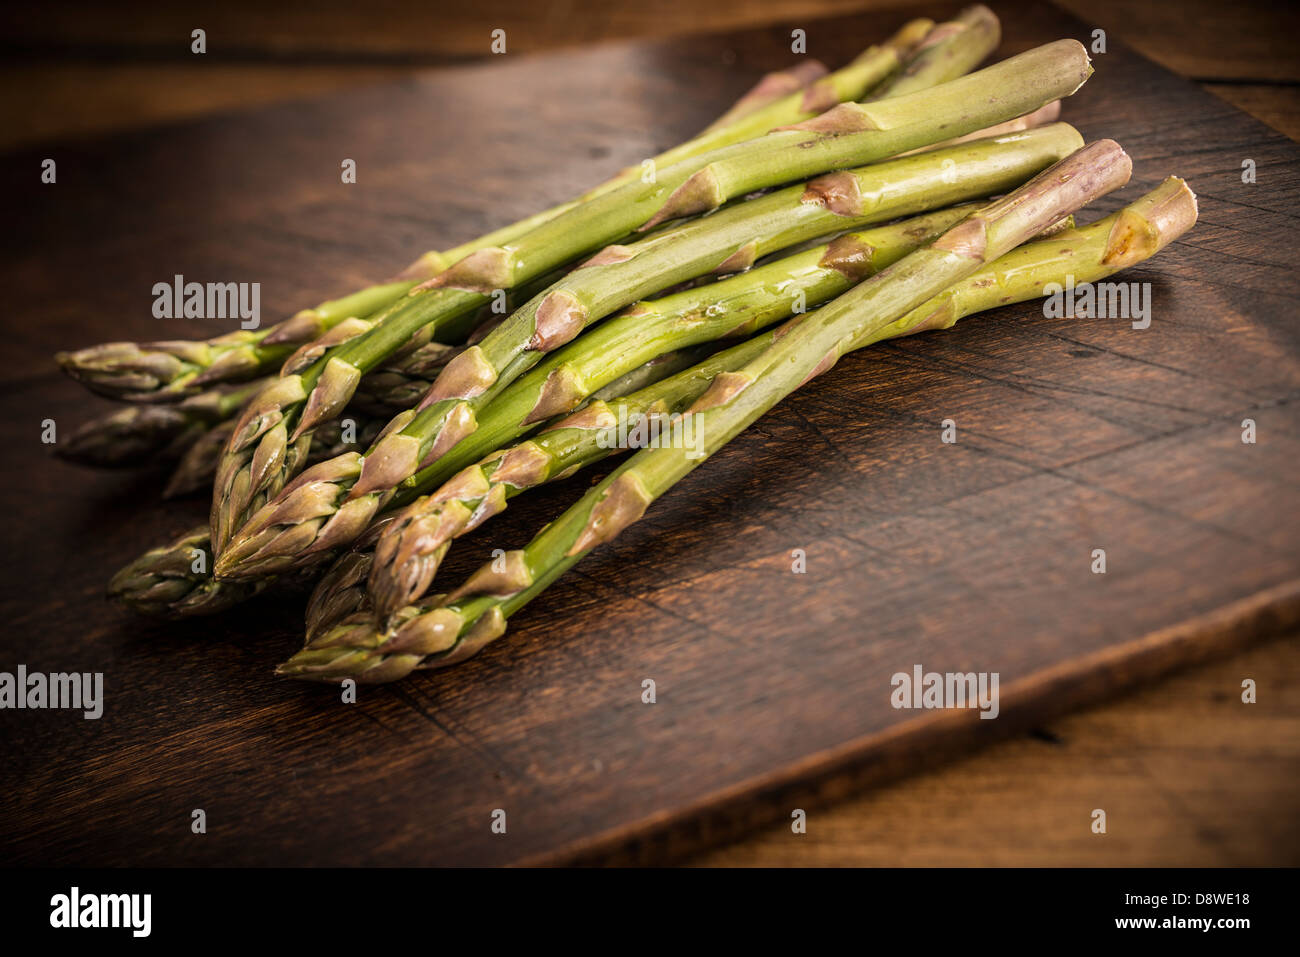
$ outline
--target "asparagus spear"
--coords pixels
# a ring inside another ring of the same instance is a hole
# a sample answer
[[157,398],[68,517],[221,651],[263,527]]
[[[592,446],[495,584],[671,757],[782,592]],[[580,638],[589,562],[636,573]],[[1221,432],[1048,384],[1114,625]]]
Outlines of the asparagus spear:
[[[1092,73],[1086,50],[1075,40],[1059,40],[934,87],[866,103],[841,103],[816,117],[697,159],[697,168],[672,191],[640,228],[645,231],[671,219],[711,211],[730,199],[766,187],[771,165],[783,166],[796,178],[877,158],[882,147],[893,155],[964,135],[1028,114],[1049,102],[1072,95]],[[455,266],[450,273],[468,276],[493,255],[485,250]],[[942,138],[934,135],[936,125],[944,131]]]
[[108,597],[138,612],[155,617],[186,617],[218,613],[249,599],[266,588],[272,580],[227,583],[216,581],[206,572],[213,560],[207,526],[200,526],[185,533],[167,545],[148,551],[119,571],[109,583]]
[[[398,416],[365,456],[347,455],[311,468],[253,516],[218,557],[216,577],[249,577],[286,568],[347,543],[358,535],[401,484],[435,463],[477,430],[476,418],[503,389],[552,349],[569,341],[584,327],[648,292],[712,269],[724,272],[745,268],[759,256],[810,237],[1009,189],[1076,148],[1082,140],[1069,125],[1059,124],[988,141],[979,141],[839,173],[752,200],[629,246],[612,247],[524,306],[482,341],[450,362],[418,408]],[[565,408],[546,395],[518,411],[522,426]],[[485,444],[467,446],[463,456],[470,460],[495,448],[501,436],[491,434]],[[579,386],[562,374],[560,391],[572,394]],[[447,474],[466,464],[462,459]]]
[[[169,499],[188,495],[210,487],[217,464],[234,426],[232,419],[217,424],[201,436],[185,451],[165,486],[162,498]],[[308,455],[309,463],[324,461],[346,452],[366,448],[377,439],[386,421],[386,416],[376,416],[360,408],[348,410],[340,419],[322,425]],[[354,436],[350,441],[346,438],[350,434]]]
[[[499,450],[456,474],[435,492],[420,498],[385,522],[382,534],[367,533],[354,551],[345,554],[348,574],[368,577],[369,600],[381,620],[425,594],[452,539],[469,532],[505,509],[507,500],[528,489],[567,476],[620,450],[620,434],[634,436],[662,417],[681,412],[704,391],[716,375],[741,368],[774,341],[776,330],[769,330],[714,355],[676,375],[635,392],[607,401],[595,401],[522,443]],[[331,578],[317,585],[318,603],[325,604],[324,593],[339,584]]]
[[[835,296],[939,234],[969,213],[973,207],[958,206],[869,230],[853,233],[710,285],[635,304],[615,318],[548,357],[486,407],[475,432],[437,462],[419,471],[393,502],[437,485],[495,448],[488,462],[505,453],[499,447],[528,431],[536,423],[570,411],[628,367],[662,351],[754,331]],[[448,491],[483,463],[465,469],[440,490],[408,507],[390,535],[404,539],[400,546],[394,542],[390,554],[401,552],[419,563],[423,545],[431,550],[487,516],[476,510],[483,501],[471,489],[488,493],[481,482],[470,481],[454,508],[446,506]],[[407,602],[377,598],[376,605],[386,613]],[[382,579],[387,562],[381,562],[381,571],[372,581]],[[530,457],[524,452],[516,454],[511,462]],[[441,528],[441,536],[431,535],[430,527]]]
[[[433,494],[424,495],[402,510],[379,543],[379,559],[368,572],[373,603],[381,618],[418,599],[428,587],[442,557],[441,544],[477,526],[504,507],[504,500],[526,487],[572,469],[569,464],[559,465],[548,449],[556,440],[549,430],[522,445],[499,450],[460,471]],[[765,323],[760,317],[785,318],[789,309],[775,310],[802,286],[811,305],[839,295],[855,281],[825,264],[831,249],[873,249],[878,259],[856,276],[861,279],[903,256],[909,248],[902,243],[890,246],[887,228],[842,237],[833,247],[825,246],[708,287],[708,298],[679,310],[667,304],[688,294],[636,306],[631,312],[680,322],[682,316],[724,312],[729,321],[743,320],[742,328],[759,328]],[[992,281],[1020,259],[1029,258],[1034,276],[1052,267],[1056,246],[1048,247],[1040,240],[1011,253],[943,294],[944,302],[960,297],[961,307],[948,306],[963,315],[993,307],[991,297],[1005,294],[1005,283]],[[582,362],[619,350],[609,348],[610,338],[584,338],[549,359],[514,386],[487,410],[489,417],[508,407],[504,401],[519,390],[527,396],[545,392],[527,381],[550,368],[547,381],[558,373],[581,382],[588,378]],[[609,411],[594,403],[553,430],[604,419]],[[654,389],[621,400],[635,417],[643,414],[639,407],[654,402]],[[1094,244],[1103,240],[1110,224],[1102,223],[1081,234]],[[1021,286],[1012,291],[1017,300],[1037,295],[1036,286]],[[957,207],[947,222],[937,221],[934,225],[951,225],[971,210]],[[598,337],[629,317],[623,316],[591,334]],[[932,237],[916,230],[913,248]],[[1073,227],[1072,219],[1047,231],[1051,234]],[[570,361],[565,355],[581,344],[587,347]],[[782,298],[772,301],[770,295],[778,289]],[[417,489],[439,480],[432,476]]]
[[[223,553],[231,535],[300,468],[313,426],[335,415],[349,401],[359,378],[423,328],[435,329],[483,303],[489,290],[509,288],[627,234],[640,222],[644,231],[657,220],[685,214],[684,198],[704,186],[708,199],[700,209],[711,208],[736,195],[888,156],[1015,118],[1075,91],[1091,73],[1086,52],[1077,41],[1059,41],[932,89],[855,107],[823,127],[780,131],[660,168],[654,182],[633,181],[555,217],[507,246],[481,249],[416,289],[364,334],[349,340],[300,373],[282,378],[253,400],[238,425],[217,476],[211,523],[216,547]],[[561,295],[539,311],[543,326],[528,329],[523,342],[558,344],[572,317]],[[495,381],[501,370],[476,368],[482,349],[457,357],[439,378],[447,386],[487,370]]]
[[[276,325],[262,330],[242,330],[207,340],[180,340],[149,342],[111,342],[55,356],[63,371],[95,392],[117,399],[142,402],[173,402],[214,383],[251,378],[273,370],[298,347],[315,340],[346,319],[369,317],[401,300],[411,289],[479,250],[509,244],[544,223],[641,175],[641,166],[626,169],[578,199],[544,211],[443,252],[427,252],[391,279],[303,311]],[[814,81],[807,64],[769,77],[700,135],[654,158],[656,164],[662,166],[756,136],[777,125],[806,119],[816,114],[800,107],[805,98],[788,84]],[[882,46],[871,48],[850,67],[820,81],[815,98],[823,110],[845,99],[856,99],[900,67],[903,60],[932,24],[927,20],[913,20]]]
[[[608,429],[626,423],[626,434],[635,434],[641,419],[662,407],[663,414],[680,411],[676,401],[659,402],[684,378],[693,377],[703,390],[705,370],[736,355],[742,364],[744,346],[723,353],[674,380],[608,402],[594,403],[522,444],[494,452],[480,462],[465,468],[432,494],[423,496],[384,522],[387,530],[378,540],[378,562],[371,532],[344,560],[352,586],[367,576],[375,613],[382,619],[425,594],[451,539],[474,528],[504,508],[507,499],[532,486],[566,475],[609,454],[617,445]],[[1095,281],[1119,267],[1104,259],[1105,243],[1118,214],[1075,234],[1072,216],[1047,229],[1038,240],[1008,254],[914,311],[915,321],[900,321],[897,326],[908,331],[942,307],[949,319],[931,318],[926,327],[946,327],[962,316],[1040,295],[1039,280],[1053,272],[1065,279],[1072,261],[1082,258],[1084,275],[1078,281]],[[318,600],[343,614],[365,607],[358,597],[340,601],[323,597],[335,583],[329,574],[317,587]],[[689,390],[678,393],[689,403],[697,393]]]
[[[888,40],[865,51],[848,65],[825,76],[811,79],[805,86],[788,91],[785,95],[760,103],[759,89],[765,85],[789,84],[789,79],[777,79],[781,74],[770,75],[714,124],[687,143],[658,155],[650,162],[658,170],[704,153],[764,135],[776,127],[811,119],[839,103],[861,99],[900,72],[912,54],[923,46],[936,28],[929,19],[915,19],[907,23]],[[619,177],[584,195],[583,200],[589,200],[643,175],[644,166],[625,169]],[[955,66],[942,69],[931,68],[916,80],[913,89],[918,90],[958,75]],[[794,80],[805,79],[808,75],[807,66],[790,71]],[[727,116],[737,112],[730,121],[723,122]]]
[[[794,93],[733,120],[728,131],[735,135],[728,144],[764,135],[776,127],[811,119],[838,103],[861,100],[870,92],[872,100],[918,92],[966,74],[995,50],[1000,38],[1000,25],[996,16],[986,6],[976,5],[963,10],[956,19],[935,25],[929,20],[913,20],[882,46],[869,49],[846,67],[830,75],[809,80],[799,95]],[[751,95],[762,95],[765,87],[797,83],[797,77],[772,74],[757,86]],[[659,158],[659,166],[694,154],[669,155]],[[745,97],[732,110],[744,110]],[[727,145],[720,141],[710,146]]]
[[[211,545],[206,526],[191,530],[172,543],[148,551],[118,573],[110,585],[110,597],[132,609],[154,617],[177,618],[214,614],[227,610],[260,592],[272,581],[267,577],[251,587],[240,583],[217,583],[210,574]],[[173,498],[196,491],[211,481],[211,474],[234,422],[227,419],[215,426],[186,452],[164,491],[164,498]],[[310,454],[319,461],[371,443],[385,420],[350,411],[344,419],[323,425]],[[666,354],[622,377],[621,382],[646,386],[689,365],[689,349],[679,354]],[[356,441],[344,442],[341,425],[354,417]],[[195,567],[196,548],[206,555],[203,565]],[[381,519],[371,527],[376,533],[388,519]]]
[[69,462],[101,468],[122,468],[143,466],[180,457],[209,430],[214,423],[230,419],[266,382],[260,381],[238,387],[220,386],[192,396],[173,405],[135,406],[118,410],[84,424],[55,446],[53,454]]
[[871,99],[881,99],[918,92],[959,77],[972,70],[996,49],[1000,41],[1000,24],[995,14],[986,6],[979,4],[961,10],[957,18],[935,25],[914,50],[904,70],[876,92]]
[[394,517],[388,516],[376,520],[353,546],[334,561],[318,581],[308,600],[305,615],[305,631],[308,636],[320,633],[355,613],[368,608],[367,580],[374,557],[375,544]]
[[126,401],[167,403],[179,401],[217,383],[245,380],[269,373],[299,345],[312,340],[348,317],[369,315],[397,301],[418,283],[434,276],[444,264],[436,252],[422,257],[393,279],[301,311],[289,319],[265,329],[236,331],[206,340],[172,340],[141,343],[126,341],[105,343],[75,351],[57,353],[55,359],[65,373],[99,395]]
[[[701,136],[735,123],[792,94],[802,91],[828,74],[828,68],[817,59],[808,59],[786,70],[773,71],[765,75],[727,110],[702,131]],[[930,21],[916,20],[907,26],[919,30],[924,35],[922,27]]]
[[[354,615],[308,642],[307,646],[278,669],[281,674],[317,680],[391,681],[418,667],[438,667],[464,659],[505,631],[505,619],[596,546],[609,541],[642,516],[648,505],[787,394],[831,367],[841,353],[901,331],[897,321],[954,283],[959,282],[1073,210],[1127,181],[1131,163],[1116,143],[1103,140],[1081,150],[1011,194],[984,207],[937,239],[817,311],[791,320],[767,350],[736,373],[721,373],[688,411],[702,440],[704,456],[696,457],[678,444],[640,450],[520,550],[507,552],[501,562],[484,566],[451,594],[428,605],[407,607],[379,627],[365,614]],[[1141,239],[1159,235],[1159,228],[1142,229],[1123,229],[1119,246],[1106,252],[1132,259]]]
[[[212,550],[207,528],[203,526],[191,530],[169,544],[149,550],[116,574],[108,587],[111,598],[137,611],[154,617],[181,618],[214,614],[227,610],[263,591],[277,579],[266,577],[250,583],[217,582],[210,573]],[[682,356],[661,358],[625,378],[647,386],[679,370]],[[361,541],[373,549],[373,541],[388,519],[383,518],[373,524]],[[328,590],[317,589],[321,599],[312,601],[326,608],[338,608],[339,596],[330,597]],[[375,420],[358,428],[358,439],[366,442],[366,434],[383,424]],[[291,584],[303,581],[316,570],[310,569],[302,578],[287,576]],[[338,588],[336,571],[329,579]],[[336,441],[340,450],[344,443],[339,435]],[[327,425],[322,430],[327,436],[331,427]]]

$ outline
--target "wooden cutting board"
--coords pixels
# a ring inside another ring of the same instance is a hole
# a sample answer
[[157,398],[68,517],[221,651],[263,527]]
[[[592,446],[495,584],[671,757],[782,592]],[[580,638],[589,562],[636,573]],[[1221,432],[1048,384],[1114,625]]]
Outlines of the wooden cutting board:
[[[103,340],[214,335],[213,323],[151,318],[151,286],[178,273],[199,281],[261,281],[265,315],[280,315],[384,275],[425,249],[456,243],[566,197],[697,130],[764,71],[790,63],[788,27],[662,43],[627,44],[443,70],[402,85],[12,155],[0,161],[9,212],[2,265],[7,346],[0,395],[5,529],[0,670],[104,671],[105,715],[94,722],[66,712],[0,711],[7,775],[0,793],[0,860],[76,864],[452,864],[664,859],[857,784],[968,749],[1099,696],[1300,621],[1300,334],[1297,330],[1300,149],[1276,133],[1125,49],[1114,23],[1094,77],[1064,112],[1088,137],[1116,137],[1136,161],[1133,185],[1096,207],[1105,214],[1172,173],[1186,177],[1202,199],[1200,226],[1125,280],[1151,283],[1152,324],[1140,331],[1121,320],[1050,320],[1028,303],[855,355],[780,406],[672,492],[614,545],[595,553],[515,620],[509,635],[463,667],[361,692],[358,704],[340,704],[338,691],[274,679],[270,668],[299,645],[300,599],[265,599],[224,618],[171,625],[140,621],[104,603],[103,582],[121,563],[206,514],[205,500],[155,505],[158,476],[89,474],[50,460],[38,438],[44,418],[66,430],[103,408],[53,371],[52,352]],[[891,674],[924,670],[998,672],[1001,716],[891,708]],[[583,476],[525,499],[454,552],[449,577],[475,566],[495,547],[516,547],[592,480]],[[1046,6],[1003,7],[1006,55],[1064,35],[1091,42],[1092,28]],[[874,16],[806,24],[809,53],[837,65],[896,25]],[[57,184],[39,183],[43,158],[57,160]],[[357,161],[358,183],[340,184],[342,159]],[[942,420],[956,421],[958,442],[941,442]],[[1095,548],[1106,549],[1107,574],[1092,573]],[[657,703],[642,704],[643,680],[656,681]],[[506,810],[507,833],[492,833],[493,810]],[[190,832],[196,808],[206,812],[207,834]],[[1257,442],[1242,443],[1245,418],[1256,421]],[[1257,182],[1242,183],[1242,161],[1254,160]],[[806,573],[792,573],[793,550],[806,552]]]

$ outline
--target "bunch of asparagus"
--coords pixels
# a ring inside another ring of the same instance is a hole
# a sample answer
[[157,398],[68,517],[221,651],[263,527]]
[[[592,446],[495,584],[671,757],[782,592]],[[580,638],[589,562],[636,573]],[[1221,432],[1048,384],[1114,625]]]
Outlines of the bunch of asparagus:
[[[1153,255],[1195,223],[1196,198],[1176,177],[1090,226],[1075,225],[1074,212],[1128,181],[1131,162],[1117,143],[1089,143],[1058,117],[1061,105],[1092,73],[1082,45],[1063,39],[975,71],[1000,43],[998,20],[978,5],[948,23],[915,20],[838,71],[809,63],[765,78],[700,135],[630,170],[572,201],[447,251],[426,253],[389,280],[300,312],[272,328],[197,342],[111,343],[57,357],[72,378],[129,406],[78,431],[59,454],[95,466],[179,460],[165,494],[213,485],[210,521],[141,556],[112,578],[110,595],[143,613],[180,617],[223,611],[271,587],[316,582],[307,606],[304,648],[278,668],[283,675],[317,680],[382,682],[461,661],[504,633],[506,620],[590,551],[621,533],[676,483],[791,392],[830,369],[842,354],[893,337],[947,328],[965,316],[1042,295],[1049,284],[1092,282]],[[504,510],[511,498],[633,448],[637,450],[520,549],[508,550],[445,593],[432,585],[451,543]],[[514,298],[506,314],[493,308],[502,290]]]

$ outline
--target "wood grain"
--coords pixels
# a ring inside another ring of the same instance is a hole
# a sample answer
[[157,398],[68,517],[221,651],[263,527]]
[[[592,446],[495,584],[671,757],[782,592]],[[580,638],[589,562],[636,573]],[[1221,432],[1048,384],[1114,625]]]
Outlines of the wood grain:
[[1203,88],[1278,130],[1294,140],[1300,140],[1300,86],[1291,85],[1203,83]]
[[[1184,673],[1120,700],[1048,723],[1025,736],[993,746],[945,766],[822,808],[809,807],[807,833],[794,835],[788,823],[771,826],[745,840],[691,859],[695,866],[1257,866],[1263,863],[1292,866],[1300,863],[1300,681],[1300,660],[1292,633],[1286,639]],[[1106,834],[1092,833],[1092,811],[1099,806],[1108,813]],[[1254,679],[1260,694],[1255,704],[1242,703],[1242,680]]]
[[[37,439],[42,418],[75,423],[87,402],[48,365],[54,348],[109,338],[199,334],[203,323],[148,318],[151,283],[172,275],[263,281],[263,308],[278,313],[355,285],[426,247],[449,244],[565,196],[693,131],[763,71],[786,62],[785,29],[630,46],[446,71],[421,82],[60,148],[58,186],[38,185],[39,151],[0,161],[0,175],[15,199],[2,270],[11,301],[0,437],[11,451],[0,470],[13,541],[0,574],[5,666],[106,671],[106,717],[90,723],[58,713],[0,712],[14,786],[0,797],[0,846],[8,860],[95,863],[497,863],[657,857],[730,835],[708,822],[753,823],[781,812],[787,789],[851,773],[872,780],[1034,725],[1048,715],[1295,623],[1300,613],[1297,436],[1297,150],[1293,144],[1114,43],[1066,115],[1088,135],[1121,139],[1138,165],[1131,190],[1098,206],[1105,213],[1171,171],[1186,176],[1203,199],[1197,232],[1127,278],[1153,283],[1154,324],[1044,320],[1036,307],[1009,308],[938,334],[856,355],[774,412],[695,474],[605,554],[597,554],[533,605],[507,638],[465,666],[341,703],[331,693],[272,680],[269,666],[296,645],[300,604],[268,599],[231,618],[176,627],[144,625],[101,604],[102,581],[117,564],[204,513],[201,502],[137,512],[149,480],[71,472],[49,461]],[[1003,678],[1002,718],[901,713],[888,706],[889,675],[919,662],[931,670],[997,670]],[[512,547],[583,486],[583,477],[516,505],[489,534],[466,541],[448,572],[464,571],[500,542]],[[1087,28],[1036,6],[1009,25],[1005,53]],[[829,21],[810,26],[810,53],[842,61],[873,24]],[[358,185],[339,185],[338,161],[358,159]],[[1090,550],[1107,548],[1110,573],[1090,574]],[[1261,441],[1242,445],[1240,420],[1256,418]],[[808,574],[790,574],[791,549],[808,550]],[[939,421],[957,419],[959,443],[939,442]],[[508,835],[489,832],[492,809],[508,810]],[[642,678],[658,681],[659,703],[640,704]],[[189,834],[193,808],[208,812],[208,834]],[[1257,161],[1258,183],[1240,183],[1240,159]]]
[[[0,48],[12,55],[103,59],[130,57],[192,62],[191,30],[206,29],[209,59],[231,61],[324,62],[350,60],[435,62],[489,56],[494,28],[507,31],[507,55],[577,47],[612,39],[678,37],[782,23],[800,27],[829,16],[872,12],[876,17],[929,14],[940,7],[926,0],[711,0],[659,0],[654,4],[567,0],[533,3],[516,0],[482,0],[470,6],[445,0],[413,4],[407,0],[375,0],[362,5],[343,0],[317,0],[309,4],[267,4],[244,0],[159,6],[143,0],[122,0],[110,6],[87,0],[48,0],[36,7],[10,7],[0,12]],[[1138,4],[1122,0],[1063,0],[1061,5],[1079,17],[1088,30],[1105,28],[1175,72],[1192,77],[1300,81],[1300,66],[1292,40],[1300,26],[1300,15],[1292,8],[1265,0],[1151,0]],[[1005,2],[996,5],[1006,21],[1016,18],[1020,9],[1045,3]]]
[[[158,9],[156,4],[125,0],[108,7],[83,0],[60,0],[0,12],[0,50],[9,55],[0,70],[0,148],[113,130],[353,88],[358,85],[420,74],[437,65],[495,58],[488,47],[493,28],[508,29],[507,56],[582,46],[617,38],[681,36],[776,23],[805,23],[830,15],[870,10],[881,23],[936,12],[926,0],[714,0],[705,6],[690,0],[613,4],[603,0],[494,0],[469,6],[384,0],[377,4],[316,2],[307,10],[242,0]],[[1126,0],[1060,0],[1090,27],[1106,29],[1146,56],[1184,76],[1211,82],[1215,93],[1294,138],[1300,137],[1300,68],[1291,39],[1300,27],[1296,12],[1264,0],[1224,4],[1215,0],[1152,0],[1136,6]],[[199,57],[190,52],[190,30],[201,26],[210,34],[207,53]],[[1013,21],[1026,0],[994,4],[1003,17]]]

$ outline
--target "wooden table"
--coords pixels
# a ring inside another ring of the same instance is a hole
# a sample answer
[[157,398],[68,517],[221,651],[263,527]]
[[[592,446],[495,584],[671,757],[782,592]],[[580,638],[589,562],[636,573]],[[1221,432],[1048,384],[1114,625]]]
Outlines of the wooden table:
[[[815,787],[781,794],[813,811],[808,834],[793,839],[785,825],[699,859],[704,863],[1296,863],[1295,819],[1299,704],[1293,691],[1297,660],[1292,642],[1280,642],[1211,666],[1099,710],[1044,724],[1032,734],[829,810],[821,810],[869,780],[882,781],[891,768],[819,777]],[[34,136],[121,126],[154,116],[187,115],[247,100],[246,90],[258,86],[257,98],[328,89],[366,79],[409,75],[411,54],[399,48],[410,32],[393,30],[387,52],[367,53],[362,64],[283,66],[253,54],[238,64],[214,55],[222,84],[193,63],[143,62],[107,71],[67,62],[28,64],[56,82],[35,86],[25,121],[9,125],[13,143]],[[1216,80],[1211,90],[1254,109],[1283,128],[1295,117],[1292,66],[1274,52],[1283,29],[1273,20],[1242,18],[1246,32],[1236,37],[1215,19],[1177,18],[1178,32],[1146,16],[1118,18],[1105,5],[1088,7],[1114,39],[1133,36],[1140,48],[1194,76]],[[58,110],[33,120],[37,108],[68,96],[78,70],[124,102],[144,87],[162,104],[156,111]],[[730,837],[751,820],[731,807],[724,821],[703,817],[658,836],[650,848],[656,859],[679,859],[700,846]],[[95,501],[109,513],[88,519],[106,536],[83,554],[83,561],[106,567],[119,558],[126,518],[110,511],[148,486],[118,482],[100,486]],[[57,282],[43,277],[31,287],[53,297],[50,329],[16,329],[33,363],[57,333],[61,342],[78,330],[82,313],[59,306]],[[1144,820],[1146,826],[1115,829],[1103,840],[1075,828],[1079,809],[1105,803],[1121,821]],[[145,642],[121,645],[120,656],[140,655],[152,667],[167,671],[166,653],[154,650],[166,631],[152,629]],[[81,493],[80,476],[52,473],[64,488],[49,490],[41,505],[64,508]],[[50,385],[51,414],[74,416],[79,399],[71,390]],[[1207,49],[1212,31],[1216,45],[1231,36],[1212,69],[1195,65],[1197,43]],[[1260,680],[1260,704],[1242,707],[1238,691],[1243,675]],[[262,660],[258,649],[219,642],[220,652],[246,664]],[[283,255],[283,235],[257,241],[244,256]],[[463,46],[434,52],[440,58],[472,52],[474,21],[456,21],[465,27]],[[330,242],[332,206],[322,202],[314,242]],[[303,295],[316,286],[311,255],[298,261]],[[23,371],[10,390],[48,385],[47,375]],[[403,699],[435,723],[440,717],[422,693]],[[399,256],[395,249],[378,248],[361,255],[376,267]],[[101,270],[126,265],[126,249],[107,248]],[[73,578],[82,585],[67,598],[91,600],[94,574]],[[103,761],[90,775],[102,785],[122,768]],[[1013,48],[1027,43],[1033,32],[1008,23]],[[536,47],[587,37],[556,31]],[[238,771],[222,783],[232,802],[240,791]],[[325,251],[341,264],[354,261],[354,248]],[[741,67],[750,68],[772,49],[758,45]],[[129,228],[132,221],[103,199],[117,226]],[[240,211],[241,221],[265,223],[263,212]],[[199,641],[221,633],[215,626],[198,626]],[[126,313],[128,302],[110,291],[109,303]],[[751,821],[771,815],[772,801],[764,801]],[[239,16],[222,25],[238,37]],[[73,611],[59,618],[69,627],[80,617]],[[297,229],[290,219],[280,218],[276,229]],[[157,91],[163,79],[173,88],[169,96]],[[286,637],[292,628],[290,615],[280,625]],[[1250,637],[1270,630],[1256,622]],[[790,7],[781,14],[826,7]],[[155,46],[167,38],[160,33],[147,40]],[[177,745],[204,747],[191,737]],[[452,738],[465,729],[442,728]]]

